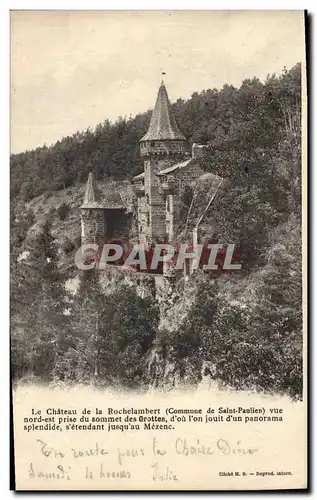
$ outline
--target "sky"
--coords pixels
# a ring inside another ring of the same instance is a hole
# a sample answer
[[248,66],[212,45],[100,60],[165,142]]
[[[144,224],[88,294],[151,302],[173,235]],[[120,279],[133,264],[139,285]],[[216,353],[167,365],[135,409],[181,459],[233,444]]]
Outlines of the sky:
[[304,33],[303,12],[297,11],[12,11],[11,16],[11,152],[15,153],[41,146],[45,143],[48,146],[64,136],[95,126],[106,119],[114,120],[121,116],[133,116],[154,106],[162,71],[171,102],[180,97],[187,99],[193,92],[211,88],[220,88],[226,83],[239,86],[244,79],[255,76],[263,80],[271,73],[280,74],[284,66],[288,69],[304,58]]

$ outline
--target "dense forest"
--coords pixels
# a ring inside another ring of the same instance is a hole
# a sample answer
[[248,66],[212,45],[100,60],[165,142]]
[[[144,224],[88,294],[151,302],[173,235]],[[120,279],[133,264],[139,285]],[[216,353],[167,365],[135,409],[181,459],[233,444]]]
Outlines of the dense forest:
[[[232,174],[228,170],[253,173],[253,169],[270,168],[270,162],[276,155],[281,144],[283,130],[285,126],[294,127],[297,123],[291,123],[300,118],[293,113],[299,112],[301,95],[300,78],[300,66],[298,65],[288,71],[284,70],[281,77],[269,76],[264,84],[256,78],[244,81],[239,89],[227,84],[221,90],[209,89],[195,93],[186,101],[179,99],[172,106],[174,115],[182,131],[190,144],[194,142],[211,145],[212,151],[211,161],[207,162],[206,169],[220,169],[223,174]],[[93,128],[64,138],[49,147],[45,146],[11,156],[11,192],[13,197],[20,196],[26,201],[46,191],[61,189],[86,180],[89,172],[93,171],[97,179],[104,180],[109,177],[116,179],[131,178],[142,170],[142,163],[139,153],[139,141],[146,131],[149,124],[151,111],[126,120],[122,118],[112,124],[107,120]]]
[[100,181],[130,179],[142,170],[138,141],[146,131],[150,117],[150,111],[128,119],[121,118],[115,123],[105,122],[92,129],[66,137],[49,147],[45,146],[11,156],[11,315],[12,365],[15,379],[35,377],[49,381],[74,381],[121,385],[135,388],[179,381],[197,384],[204,375],[231,387],[283,392],[301,398],[302,382],[301,248],[301,69],[299,64],[289,70],[284,69],[280,76],[268,76],[264,83],[256,78],[243,81],[239,89],[227,84],[221,90],[209,89],[194,93],[189,100],[178,99],[172,106],[178,124],[188,141],[207,144],[208,152],[202,163],[204,170],[228,179],[231,186],[214,203],[212,212],[207,214],[205,224],[211,226],[216,218],[219,241],[233,242],[239,246],[242,272],[206,275],[198,271],[187,284],[182,278],[161,312],[148,283],[147,292],[139,295],[137,285],[128,287],[122,278],[105,293],[98,280],[89,281],[82,279],[77,294],[69,294],[64,285],[68,276],[60,270],[57,247],[51,232],[53,213],[44,221],[40,235],[28,242],[28,259],[20,259],[28,232],[34,223],[34,213],[26,208],[29,201],[42,194],[82,184],[91,170]]

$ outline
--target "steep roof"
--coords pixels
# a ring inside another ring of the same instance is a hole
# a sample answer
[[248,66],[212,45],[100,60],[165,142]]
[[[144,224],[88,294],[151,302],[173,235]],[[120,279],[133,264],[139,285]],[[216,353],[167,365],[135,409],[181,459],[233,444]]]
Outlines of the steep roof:
[[152,115],[149,128],[146,134],[142,137],[141,141],[162,140],[187,140],[179,130],[175,119],[172,114],[169,100],[165,86],[162,80],[158,93],[155,106]]
[[90,172],[88,177],[83,203],[84,205],[88,205],[94,203],[95,203],[100,200],[99,199],[98,193],[94,177],[92,172]]
[[133,177],[134,180],[140,179],[144,178],[145,174],[145,172],[143,172]]
[[155,175],[162,176],[160,175],[165,175],[179,169],[181,169],[187,166],[192,160],[192,158],[190,158],[184,161],[173,165],[166,168],[166,169],[160,171]]
[[101,193],[97,188],[93,174],[94,173],[90,173],[88,177],[83,203],[80,207],[88,209],[91,208],[114,209],[122,209],[126,208],[126,203],[124,203],[120,194],[113,186],[107,186],[103,188]]

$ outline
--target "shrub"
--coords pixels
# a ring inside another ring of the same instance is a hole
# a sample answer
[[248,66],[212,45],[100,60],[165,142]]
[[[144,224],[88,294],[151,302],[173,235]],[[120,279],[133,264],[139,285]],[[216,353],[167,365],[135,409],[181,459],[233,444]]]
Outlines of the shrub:
[[77,251],[80,247],[81,245],[81,235],[77,235],[73,240],[74,246]]
[[67,254],[74,250],[75,246],[74,242],[72,241],[67,237],[66,237],[63,242],[62,244],[62,248],[65,254]]
[[64,220],[68,217],[70,210],[70,208],[68,204],[64,203],[57,208],[57,213],[60,220]]

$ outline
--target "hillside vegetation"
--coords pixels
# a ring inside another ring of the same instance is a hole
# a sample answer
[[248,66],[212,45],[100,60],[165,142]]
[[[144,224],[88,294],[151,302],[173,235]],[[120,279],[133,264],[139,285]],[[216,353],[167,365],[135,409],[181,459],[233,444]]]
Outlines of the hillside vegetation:
[[[150,283],[144,284],[145,292],[140,294],[137,287],[122,280],[105,295],[98,280],[87,277],[81,280],[77,295],[69,294],[64,285],[69,275],[60,265],[61,255],[67,256],[78,244],[77,234],[79,219],[78,207],[88,172],[93,170],[102,186],[114,181],[126,183],[142,169],[138,143],[149,123],[150,111],[133,118],[119,120],[113,125],[108,120],[94,128],[65,138],[53,145],[11,156],[11,251],[12,255],[11,274],[12,359],[15,378],[34,377],[58,380],[138,387],[184,382],[196,384],[205,376],[235,388],[282,392],[298,398],[302,393],[301,234],[301,69],[299,64],[279,77],[271,76],[263,83],[256,78],[244,81],[239,89],[226,84],[221,90],[205,90],[184,101],[180,99],[172,106],[181,130],[191,142],[207,143],[210,147],[202,164],[205,171],[226,179],[225,187],[215,199],[204,220],[204,231],[222,243],[236,243],[243,269],[229,273],[196,273],[188,283],[181,278],[159,309]],[[196,192],[185,192],[182,210],[184,227],[191,206],[188,224],[190,229],[211,196],[208,176],[196,186]]]
[[[285,70],[281,77],[271,76],[263,83],[256,78],[244,81],[239,89],[227,84],[221,90],[209,89],[194,93],[191,98],[186,101],[179,99],[172,105],[173,111],[182,132],[187,137],[189,144],[194,142],[211,144],[213,161],[206,166],[207,170],[216,168],[223,173],[241,170],[242,174],[247,169],[252,176],[252,169],[263,168],[270,168],[269,162],[279,148],[285,123],[294,119],[294,109],[299,110],[301,96],[300,83],[300,64],[288,71]],[[131,178],[142,170],[142,163],[139,153],[139,141],[146,131],[150,121],[150,110],[133,118],[122,118],[113,124],[106,120],[93,129],[89,129],[64,138],[49,147],[45,146],[18,154],[11,155],[11,191],[13,196],[21,195],[26,201],[47,191],[61,189],[86,181],[89,172],[93,171],[97,179],[103,180],[110,177],[116,179]]]

